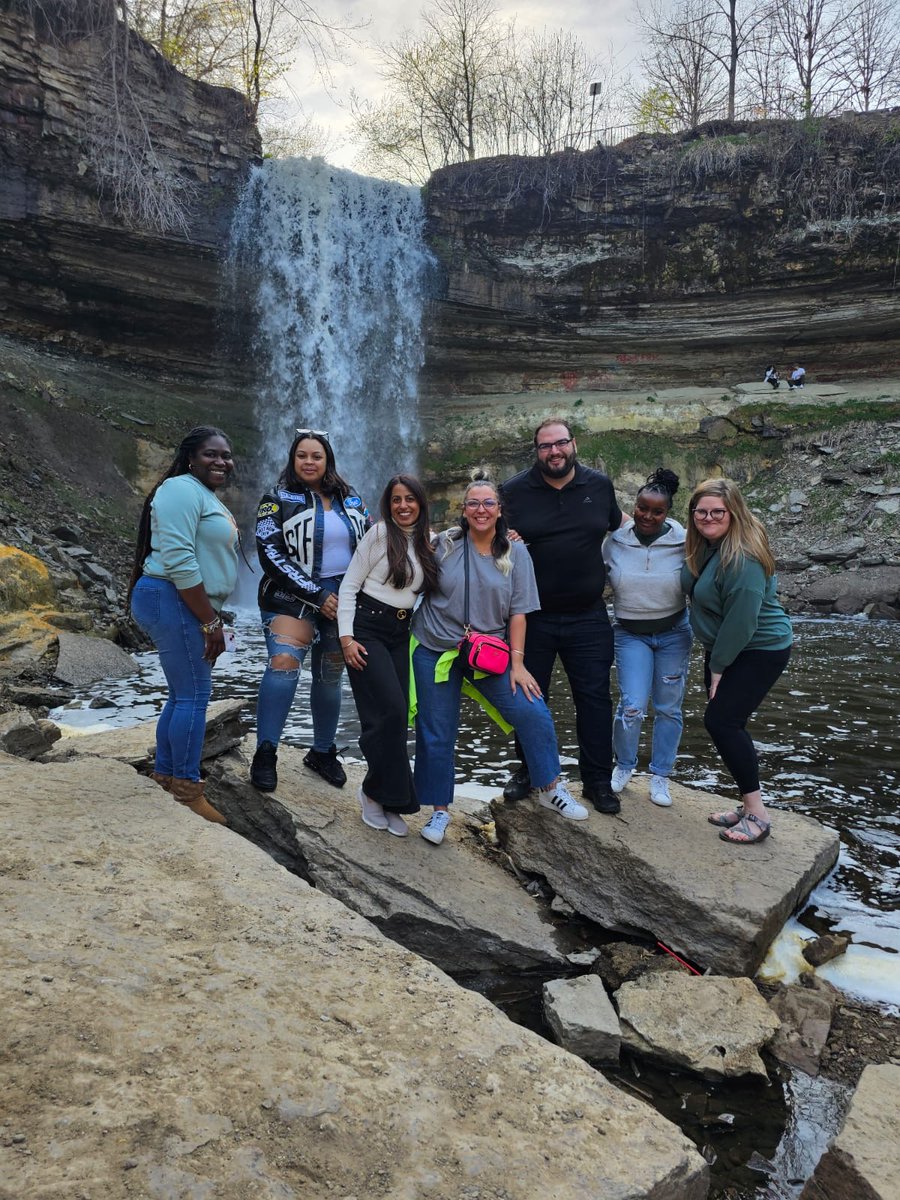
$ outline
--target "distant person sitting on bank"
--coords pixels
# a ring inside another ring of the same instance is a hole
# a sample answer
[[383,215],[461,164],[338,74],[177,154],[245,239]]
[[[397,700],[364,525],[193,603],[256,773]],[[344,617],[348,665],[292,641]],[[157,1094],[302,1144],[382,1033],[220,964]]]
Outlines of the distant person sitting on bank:
[[775,391],[780,387],[780,378],[775,366],[771,365],[767,369],[764,376],[764,382],[768,382]]
[[788,385],[790,390],[801,388],[804,386],[806,371],[800,364],[795,364],[791,372]]
[[735,482],[721,478],[704,481],[696,487],[690,501],[682,585],[691,602],[691,626],[705,650],[705,681],[709,700],[703,722],[741,794],[741,803],[735,810],[711,814],[708,820],[721,828],[720,838],[739,845],[759,842],[770,834],[770,821],[761,796],[757,752],[745,725],[788,665],[793,637],[790,620],[776,597],[775,563],[764,527],[748,508]]

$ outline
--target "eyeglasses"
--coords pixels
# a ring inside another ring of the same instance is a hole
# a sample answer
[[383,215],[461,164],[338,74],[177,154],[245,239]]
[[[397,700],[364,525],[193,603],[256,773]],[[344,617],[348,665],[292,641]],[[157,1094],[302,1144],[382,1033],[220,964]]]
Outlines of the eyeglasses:
[[327,431],[311,429],[304,429],[298,428],[296,431],[297,437],[301,439],[309,437],[320,438],[330,443],[330,435]]
[[570,437],[559,439],[552,442],[541,442],[536,444],[536,448],[539,453],[545,453],[555,449],[564,449],[570,445],[574,439]]
[[473,499],[468,499],[464,501],[464,508],[469,511],[474,512],[480,508],[484,508],[489,513],[498,506],[498,501],[494,499],[479,500]]
[[728,510],[724,508],[718,508],[709,510],[703,509],[695,509],[693,513],[694,518],[701,521],[705,521],[709,520],[716,521],[722,521],[726,515]]

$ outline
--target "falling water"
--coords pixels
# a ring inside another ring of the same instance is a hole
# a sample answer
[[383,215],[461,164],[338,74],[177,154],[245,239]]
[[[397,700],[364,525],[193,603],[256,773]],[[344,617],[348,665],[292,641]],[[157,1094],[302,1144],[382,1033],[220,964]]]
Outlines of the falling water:
[[417,376],[424,356],[421,323],[429,256],[422,237],[423,212],[418,190],[333,168],[322,159],[268,160],[251,173],[232,228],[232,257],[236,277],[249,282],[256,323],[254,350],[259,364],[258,425],[263,434],[259,479],[268,485],[280,471],[296,428],[307,427],[330,432],[339,471],[372,506],[388,476],[399,469],[414,469],[418,430],[416,410]]

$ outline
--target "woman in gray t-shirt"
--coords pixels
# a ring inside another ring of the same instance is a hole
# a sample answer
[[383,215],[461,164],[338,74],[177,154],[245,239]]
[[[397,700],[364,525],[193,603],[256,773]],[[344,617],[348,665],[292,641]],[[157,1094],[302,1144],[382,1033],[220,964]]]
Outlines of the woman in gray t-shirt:
[[[435,809],[421,833],[432,845],[441,843],[449,823],[454,786],[454,760],[463,683],[466,679],[513,727],[521,740],[532,781],[537,785],[539,803],[570,819],[587,820],[588,810],[575,802],[561,778],[555,728],[538,684],[524,666],[526,614],[540,607],[530,556],[524,544],[510,543],[496,486],[490,480],[477,480],[467,487],[458,524],[437,538],[438,585],[414,614],[412,631],[418,642],[412,658],[417,693],[415,787],[420,803]],[[468,555],[470,579],[468,623],[472,630],[507,638],[512,651],[511,666],[504,675],[486,675],[477,679],[460,652],[447,664],[444,656],[457,650],[465,631],[465,559]]]

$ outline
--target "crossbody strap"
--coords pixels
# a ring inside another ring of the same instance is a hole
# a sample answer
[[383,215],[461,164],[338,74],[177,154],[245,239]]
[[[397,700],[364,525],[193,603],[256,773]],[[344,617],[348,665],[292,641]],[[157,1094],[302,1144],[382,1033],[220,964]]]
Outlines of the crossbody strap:
[[464,570],[464,634],[466,635],[470,632],[469,613],[469,602],[470,570],[468,546],[468,538],[467,531],[463,530]]

